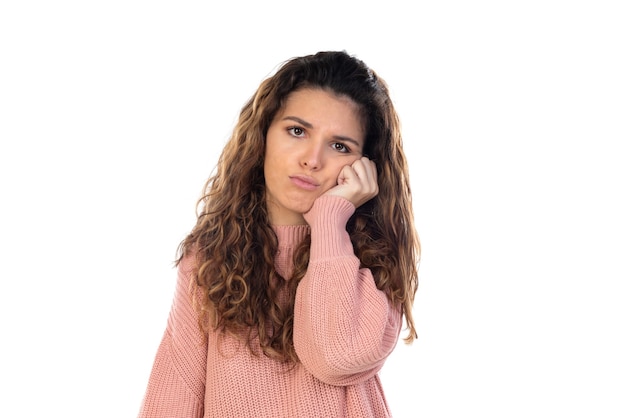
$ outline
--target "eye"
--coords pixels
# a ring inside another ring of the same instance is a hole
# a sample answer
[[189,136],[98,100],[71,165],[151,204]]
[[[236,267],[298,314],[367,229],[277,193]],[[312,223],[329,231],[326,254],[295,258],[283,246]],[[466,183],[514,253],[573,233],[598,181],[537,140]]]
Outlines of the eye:
[[305,132],[306,131],[302,128],[297,126],[291,126],[293,127],[289,127],[287,130],[292,136],[297,137],[299,138],[304,136]]
[[337,151],[343,153],[349,153],[351,150],[346,145],[342,143],[337,142],[332,144],[332,148]]

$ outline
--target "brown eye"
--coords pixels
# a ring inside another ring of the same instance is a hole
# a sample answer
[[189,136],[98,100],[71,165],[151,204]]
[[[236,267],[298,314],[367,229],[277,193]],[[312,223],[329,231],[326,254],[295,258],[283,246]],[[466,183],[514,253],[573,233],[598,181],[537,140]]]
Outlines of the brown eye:
[[296,137],[301,137],[303,136],[305,132],[303,128],[297,127],[289,127],[288,130],[288,132],[292,135]]
[[337,151],[342,153],[346,153],[350,152],[350,149],[343,144],[341,143],[333,143],[332,145],[333,149]]

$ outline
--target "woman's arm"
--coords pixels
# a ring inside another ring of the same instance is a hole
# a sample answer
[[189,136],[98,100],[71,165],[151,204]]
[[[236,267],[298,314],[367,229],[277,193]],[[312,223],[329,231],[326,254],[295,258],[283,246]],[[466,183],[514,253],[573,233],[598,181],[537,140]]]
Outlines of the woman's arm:
[[392,306],[384,292],[378,290],[369,269],[360,268],[360,262],[355,254],[345,226],[356,207],[343,197],[326,195],[318,198],[305,218],[311,227],[311,250],[308,270],[298,287],[295,305],[294,342],[297,353],[303,365],[317,378],[327,383],[337,385],[349,385],[368,379],[377,373],[397,343],[402,323],[400,308]]

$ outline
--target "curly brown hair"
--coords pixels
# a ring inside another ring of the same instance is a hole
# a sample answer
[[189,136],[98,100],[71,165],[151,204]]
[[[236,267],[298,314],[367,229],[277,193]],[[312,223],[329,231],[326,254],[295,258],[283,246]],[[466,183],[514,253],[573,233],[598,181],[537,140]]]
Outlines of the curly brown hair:
[[[301,243],[294,255],[294,270],[290,280],[283,280],[273,265],[279,242],[268,217],[263,166],[266,134],[273,119],[291,93],[302,88],[320,88],[351,99],[361,108],[366,130],[364,154],[376,163],[380,191],[376,197],[356,209],[346,226],[361,266],[371,270],[378,288],[386,293],[391,303],[401,308],[408,332],[404,342],[411,343],[417,336],[412,314],[412,306],[417,288],[420,245],[413,221],[412,201],[407,162],[403,150],[399,119],[392,103],[386,83],[360,60],[342,51],[324,51],[286,61],[274,75],[263,81],[256,92],[241,110],[237,124],[218,161],[216,172],[207,180],[202,197],[198,202],[197,222],[191,233],[180,243],[177,264],[187,255],[195,253],[197,269],[194,273],[197,298],[196,305],[200,312],[200,325],[204,330],[217,329],[245,338],[247,346],[255,353],[252,340],[256,338],[264,354],[282,361],[298,361],[292,340],[295,291],[308,266],[310,238]],[[279,301],[279,294],[286,295],[286,304]]]

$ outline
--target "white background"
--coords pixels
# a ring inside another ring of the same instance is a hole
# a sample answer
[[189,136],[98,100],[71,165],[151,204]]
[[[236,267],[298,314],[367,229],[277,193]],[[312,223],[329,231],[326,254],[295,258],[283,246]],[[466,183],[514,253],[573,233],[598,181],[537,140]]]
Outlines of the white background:
[[423,246],[420,288],[414,305],[419,338],[412,346],[399,345],[380,373],[394,417],[626,417],[625,306],[625,222],[626,16],[617,1],[567,1],[298,2],[13,1],[0,4],[0,194],[0,417],[135,417],[168,313],[175,279],[172,263],[178,243],[194,224],[195,203],[242,106],[263,79],[287,58],[327,49],[344,49],[364,60],[389,82],[403,125],[414,191],[416,219]]

